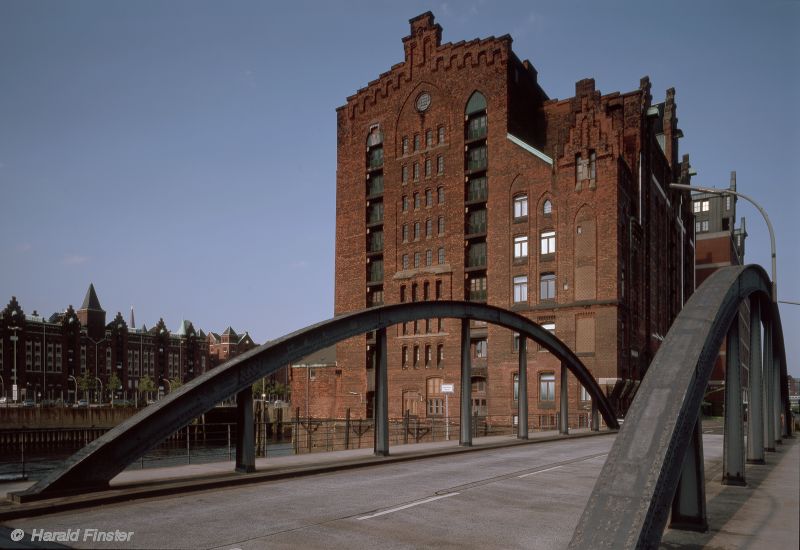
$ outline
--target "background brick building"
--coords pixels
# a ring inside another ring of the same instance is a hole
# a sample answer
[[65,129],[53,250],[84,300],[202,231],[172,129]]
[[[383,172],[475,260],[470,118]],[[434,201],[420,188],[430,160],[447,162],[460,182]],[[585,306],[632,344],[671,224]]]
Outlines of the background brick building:
[[[80,310],[75,311],[71,305],[63,312],[46,317],[38,314],[26,315],[15,296],[0,313],[0,395],[13,402],[13,385],[18,385],[17,401],[39,400],[73,402],[86,396],[93,402],[109,400],[109,382],[114,376],[119,382],[115,397],[134,399],[142,379],[148,378],[154,383],[149,397],[168,392],[172,384],[187,382],[215,365],[211,360],[209,341],[202,330],[196,330],[190,321],[182,321],[175,333],[169,330],[162,319],[152,328],[134,326],[133,313],[128,324],[119,312],[108,324],[94,287],[90,284]],[[246,333],[246,338],[237,336],[233,353],[241,353],[245,347],[255,345]],[[96,389],[85,391],[80,388],[82,379],[89,381]]]
[[[722,267],[737,265],[744,265],[745,243],[747,236],[745,218],[741,218],[740,226],[736,228],[736,213],[737,197],[733,195],[724,195],[701,193],[695,193],[692,197],[696,236],[696,284],[698,288],[713,272]],[[723,342],[709,381],[709,385],[704,400],[704,413],[719,416],[724,413],[724,391],[727,342]],[[749,304],[745,301],[740,305],[739,320],[739,331],[741,375],[741,386],[743,393],[743,402],[748,403],[749,386],[748,381],[750,358],[750,333]],[[730,180],[729,189],[736,191],[736,173],[732,171]]]
[[[535,67],[513,54],[511,36],[442,44],[442,30],[429,12],[410,20],[410,34],[403,39],[404,59],[354,95],[337,112],[336,315],[382,304],[435,299],[476,300],[516,311],[551,330],[574,349],[623,411],[669,326],[694,287],[693,217],[688,193],[670,190],[670,181],[689,182],[688,156],[679,161],[675,93],[670,88],[663,103],[653,104],[649,79],[644,77],[635,91],[602,95],[590,79],[578,81],[574,98],[551,100],[538,84]],[[432,319],[389,329],[389,415],[443,415],[441,384],[460,381],[460,320]],[[473,407],[478,414],[510,419],[516,414],[517,337],[505,329],[473,323],[471,336]],[[372,337],[367,335],[338,344],[335,395],[325,397],[325,412],[311,405],[311,415],[371,414],[374,388]],[[559,364],[547,351],[529,353],[530,413],[547,416],[558,409]],[[571,408],[590,407],[585,394],[573,379],[569,391]],[[458,394],[451,401],[451,415],[457,415]]]

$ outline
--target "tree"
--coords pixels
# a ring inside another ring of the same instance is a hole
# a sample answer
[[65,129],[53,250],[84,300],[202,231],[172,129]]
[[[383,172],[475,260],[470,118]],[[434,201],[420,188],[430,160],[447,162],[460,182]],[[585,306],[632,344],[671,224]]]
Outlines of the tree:
[[121,389],[122,385],[120,379],[114,372],[108,379],[108,389],[111,396],[112,402],[114,397],[115,392],[117,389]]
[[138,392],[142,394],[146,400],[155,389],[155,385],[152,379],[147,375],[143,375],[139,380],[138,388]]
[[169,391],[171,392],[176,390],[181,386],[183,385],[182,381],[179,378],[169,379]]
[[76,380],[79,390],[83,392],[84,398],[87,398],[87,392],[90,390],[94,390],[96,383],[95,378],[90,376],[88,373],[84,373],[84,374],[76,378]]

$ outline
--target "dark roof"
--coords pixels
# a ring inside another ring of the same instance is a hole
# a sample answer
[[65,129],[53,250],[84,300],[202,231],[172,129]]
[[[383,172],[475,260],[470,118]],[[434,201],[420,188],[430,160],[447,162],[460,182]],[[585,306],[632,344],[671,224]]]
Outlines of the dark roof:
[[85,296],[83,303],[80,309],[85,310],[104,311],[101,306],[93,285],[91,282],[90,285]]
[[235,338],[239,338],[238,337],[237,333],[233,330],[231,326],[229,326],[223,333],[223,335],[227,335]]
[[336,346],[335,344],[317,351],[292,363],[293,366],[335,366],[337,363]]

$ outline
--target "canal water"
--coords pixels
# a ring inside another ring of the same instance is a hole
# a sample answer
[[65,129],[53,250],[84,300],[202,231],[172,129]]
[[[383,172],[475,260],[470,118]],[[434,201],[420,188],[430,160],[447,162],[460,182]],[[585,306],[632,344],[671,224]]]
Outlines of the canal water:
[[[128,466],[127,470],[153,468],[226,461],[235,459],[235,444],[210,444],[191,442],[188,452],[185,444],[176,440],[164,443],[149,452],[140,459]],[[34,481],[42,479],[48,473],[58,468],[80,447],[76,446],[71,448],[41,449],[12,449],[0,451],[0,482],[19,479],[23,475]],[[291,441],[268,441],[266,447],[266,456],[285,456],[294,454]],[[263,447],[258,450],[258,457],[263,456]]]

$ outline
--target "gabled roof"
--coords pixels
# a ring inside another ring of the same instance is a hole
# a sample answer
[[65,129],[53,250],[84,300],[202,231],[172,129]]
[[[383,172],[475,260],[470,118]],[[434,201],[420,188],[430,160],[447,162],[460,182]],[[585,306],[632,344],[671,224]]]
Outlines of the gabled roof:
[[83,310],[104,311],[101,306],[93,285],[91,282],[90,285],[85,296],[83,303],[80,309]]
[[233,338],[238,338],[238,337],[237,333],[233,330],[231,326],[230,326],[223,332],[223,336],[227,335]]
[[316,367],[337,366],[337,361],[336,346],[335,344],[328,347],[324,348],[298,360],[292,364],[292,367]]

